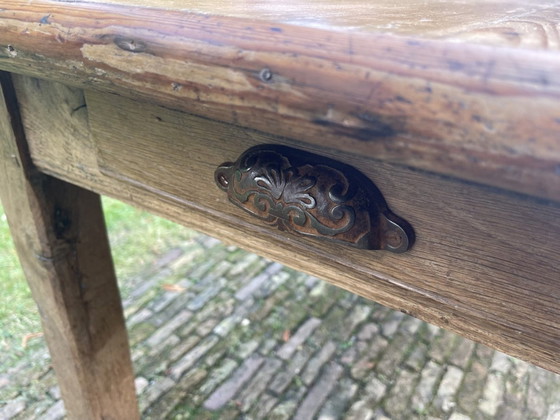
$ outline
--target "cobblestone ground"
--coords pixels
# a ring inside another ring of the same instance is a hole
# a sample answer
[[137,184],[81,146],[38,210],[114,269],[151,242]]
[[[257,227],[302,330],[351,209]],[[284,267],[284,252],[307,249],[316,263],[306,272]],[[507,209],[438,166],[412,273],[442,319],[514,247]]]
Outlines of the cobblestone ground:
[[[172,249],[141,275],[126,283],[124,303],[137,378],[136,386],[144,419],[441,419],[560,419],[560,377],[344,291],[318,280],[201,235],[179,248]],[[2,370],[0,377],[0,419],[59,419],[64,417],[64,409],[44,344],[36,344],[34,354]]]

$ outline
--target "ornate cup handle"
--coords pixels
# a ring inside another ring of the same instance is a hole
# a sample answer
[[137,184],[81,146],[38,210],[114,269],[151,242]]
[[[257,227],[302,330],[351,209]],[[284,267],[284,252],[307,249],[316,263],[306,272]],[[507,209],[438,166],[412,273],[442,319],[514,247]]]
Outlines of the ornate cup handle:
[[364,175],[352,167],[330,159],[284,146],[272,145],[259,145],[246,151],[233,163],[227,162],[219,166],[215,172],[215,181],[222,190],[226,191],[231,202],[264,222],[281,230],[350,245],[361,249],[382,249],[397,253],[406,252],[414,243],[414,231],[408,223],[391,212],[378,188]]

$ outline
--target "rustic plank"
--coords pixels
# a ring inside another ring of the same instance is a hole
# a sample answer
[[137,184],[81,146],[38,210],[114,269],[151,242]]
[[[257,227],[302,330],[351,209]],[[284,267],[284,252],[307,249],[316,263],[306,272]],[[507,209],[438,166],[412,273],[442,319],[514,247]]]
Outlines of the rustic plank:
[[[497,47],[479,44],[479,38],[496,37],[494,26],[503,36],[524,39],[544,33],[542,43],[554,49],[558,39],[556,21],[560,8],[558,0],[521,8],[500,0],[487,7],[478,2],[469,7],[460,2],[468,20],[482,19],[479,26],[458,24],[457,2],[448,6],[449,25],[465,39],[461,41],[441,35],[424,36],[421,30],[398,36],[382,30],[315,26],[281,17],[247,17],[250,7],[219,12],[219,1],[195,7],[191,2],[159,9],[163,3],[138,1],[139,6],[83,2],[9,1],[0,14],[2,33],[0,68],[152,101],[172,108],[306,142],[551,199],[560,200],[560,105],[560,78],[558,53],[538,47]],[[373,17],[378,9],[388,10],[384,22],[399,22],[388,2],[368,2]],[[427,2],[437,11],[448,2]],[[420,1],[405,7],[422,10]],[[342,15],[349,16],[350,7],[339,10]]]
[[[3,72],[1,76],[0,127],[0,194],[18,254],[34,298],[39,308],[44,332],[69,419],[139,419],[136,401],[132,368],[123,314],[107,238],[99,196],[89,191],[40,173],[30,162],[9,76]],[[53,133],[42,133],[47,136]]]
[[[60,93],[71,89],[54,83],[18,77],[18,92],[25,97],[24,120],[30,140],[33,159],[42,170],[123,200],[330,281],[341,287],[446,328],[551,370],[560,372],[560,356],[557,351],[560,341],[560,290],[557,285],[560,274],[560,207],[555,204],[409,169],[404,167],[279,138],[112,95],[88,92],[87,103],[95,142],[89,137],[87,113],[78,114],[73,103],[58,108],[56,114],[49,110],[49,103],[62,103]],[[247,148],[260,143],[279,143],[326,155],[357,167],[378,185],[393,210],[412,224],[417,233],[417,242],[411,251],[400,255],[334,246],[281,233],[264,226],[226,200],[225,194],[214,185],[213,171],[222,162],[234,159]],[[68,126],[77,135],[70,137],[62,131],[54,138],[44,137],[45,127]]]
[[[471,0],[467,2],[460,0],[402,0],[398,2],[391,0],[362,1],[354,0],[341,2],[334,0],[287,0],[280,2],[272,2],[265,0],[256,0],[248,2],[234,2],[223,0],[209,0],[202,2],[195,0],[103,0],[104,3],[188,11],[197,13],[254,19],[256,15],[260,19],[303,26],[338,29],[346,29],[438,38],[465,40],[486,44],[533,48],[560,49],[560,37],[557,23],[560,18],[560,2],[556,0],[511,1],[507,0]],[[98,3],[100,0],[81,0],[86,3]]]

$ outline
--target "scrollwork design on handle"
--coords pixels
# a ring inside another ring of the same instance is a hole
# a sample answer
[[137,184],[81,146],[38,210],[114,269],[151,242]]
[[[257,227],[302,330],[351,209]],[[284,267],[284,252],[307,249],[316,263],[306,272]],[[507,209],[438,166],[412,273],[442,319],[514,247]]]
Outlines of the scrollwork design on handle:
[[231,202],[264,222],[281,230],[347,244],[363,249],[384,249],[395,252],[403,252],[411,247],[415,235],[409,224],[389,211],[383,197],[375,185],[361,173],[349,166],[326,158],[283,146],[271,145],[261,145],[249,149],[234,162],[227,162],[219,166],[215,173],[215,181],[222,190],[226,191]]

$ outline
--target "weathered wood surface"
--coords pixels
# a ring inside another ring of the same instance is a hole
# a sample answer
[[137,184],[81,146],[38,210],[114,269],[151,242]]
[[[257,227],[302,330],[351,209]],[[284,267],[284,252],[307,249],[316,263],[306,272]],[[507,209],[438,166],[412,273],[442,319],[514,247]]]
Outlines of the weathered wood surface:
[[[239,2],[220,13],[221,2],[187,2],[139,1],[129,0],[123,5],[106,3],[6,0],[0,14],[0,68],[84,87],[146,99],[168,107],[345,152],[414,167],[555,200],[560,200],[560,56],[557,50],[559,1],[514,3],[502,1],[466,5],[462,2],[404,2],[401,9],[386,2],[369,2],[362,16],[372,18],[380,9],[383,23],[400,22],[409,7],[415,16],[430,10],[443,33],[422,29],[421,22],[396,35],[381,29],[381,21],[374,26],[331,23],[327,17],[323,26],[292,18],[296,3],[288,2],[279,12],[256,14],[263,2]],[[345,21],[341,16],[360,18],[362,13],[347,6],[333,9],[330,2],[315,3],[318,17],[332,13],[334,22]],[[507,47],[484,45],[484,39],[513,38]]]
[[[18,94],[24,99],[23,115],[34,161],[46,172],[123,200],[330,281],[338,286],[408,313],[556,372],[560,372],[560,287],[560,206],[501,191],[436,176],[350,154],[326,150],[225,124],[220,124],[160,107],[131,101],[121,97],[88,92],[87,103],[94,140],[89,135],[86,109],[70,98],[81,95],[79,91],[53,83],[17,77]],[[417,241],[412,250],[402,255],[359,250],[283,234],[274,229],[260,225],[254,218],[232,205],[214,183],[213,172],[222,162],[234,159],[247,148],[256,144],[273,142],[293,146],[328,156],[357,167],[378,185],[393,210],[412,224],[416,231]],[[52,103],[64,104],[54,111]]]
[[[241,1],[215,0],[103,0],[102,3],[180,10],[203,14],[267,20],[275,22],[322,28],[360,30],[404,35],[451,39],[488,44],[530,48],[560,49],[559,21],[560,17],[560,0],[532,0],[526,1],[494,0],[399,0],[348,1],[330,0],[291,0],[279,1],[263,0]],[[99,0],[81,0],[90,3],[99,3]]]
[[0,109],[0,194],[21,263],[40,313],[44,332],[69,419],[138,419],[134,381],[123,314],[103,219],[99,195],[40,173],[31,165],[23,135],[9,78],[1,73]]

